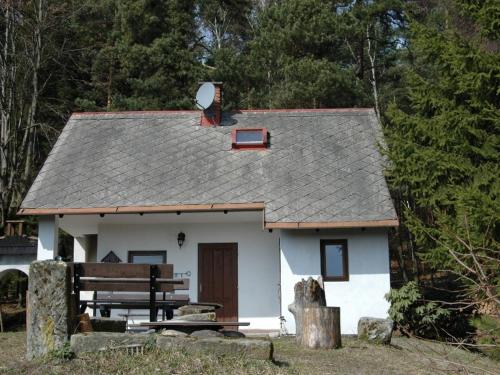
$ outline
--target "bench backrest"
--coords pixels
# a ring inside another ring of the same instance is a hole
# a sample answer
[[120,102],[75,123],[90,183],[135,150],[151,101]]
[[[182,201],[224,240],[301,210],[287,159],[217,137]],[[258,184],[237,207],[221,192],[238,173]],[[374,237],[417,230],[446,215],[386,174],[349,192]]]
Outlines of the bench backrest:
[[[72,263],[71,269],[73,273],[75,265],[79,267],[80,277],[118,278],[149,278],[150,274],[151,264],[117,263]],[[157,276],[159,278],[164,278],[168,279],[173,277],[173,264],[159,264],[154,266],[156,266],[158,271]]]
[[158,292],[172,292],[176,290],[175,285],[180,286],[176,289],[181,290],[189,289],[189,283],[187,279],[173,279],[173,264],[141,264],[121,263],[117,264],[113,263],[72,263],[70,267],[73,284],[73,289],[75,301],[76,311],[80,311],[80,291],[137,292],[149,292],[149,299],[150,321],[156,321],[157,317],[156,300]]
[[78,291],[110,291],[133,292],[151,292],[151,283],[154,283],[156,292],[172,292],[175,290],[189,290],[189,279],[173,280],[173,264],[160,264],[156,265],[123,263],[124,264],[104,263],[74,263],[70,266],[73,281],[78,284]]
[[[111,302],[116,301],[122,302],[131,301],[141,301],[149,299],[149,293],[124,293],[122,292],[118,293],[102,291],[100,292],[95,292],[93,299],[103,301],[101,300],[106,300]],[[189,302],[189,295],[181,294],[176,294],[156,293],[156,301],[185,301]]]

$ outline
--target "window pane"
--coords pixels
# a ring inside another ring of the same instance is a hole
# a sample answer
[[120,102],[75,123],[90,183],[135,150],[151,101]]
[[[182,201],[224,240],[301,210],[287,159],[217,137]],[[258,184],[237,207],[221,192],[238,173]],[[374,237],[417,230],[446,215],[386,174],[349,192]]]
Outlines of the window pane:
[[255,130],[249,131],[239,130],[237,131],[236,132],[236,143],[262,143],[263,141],[263,135],[261,130]]
[[141,264],[162,264],[163,262],[163,256],[161,255],[133,255],[132,258],[132,263]]
[[344,276],[343,269],[343,249],[342,245],[338,244],[325,245],[326,276],[334,277],[340,277]]

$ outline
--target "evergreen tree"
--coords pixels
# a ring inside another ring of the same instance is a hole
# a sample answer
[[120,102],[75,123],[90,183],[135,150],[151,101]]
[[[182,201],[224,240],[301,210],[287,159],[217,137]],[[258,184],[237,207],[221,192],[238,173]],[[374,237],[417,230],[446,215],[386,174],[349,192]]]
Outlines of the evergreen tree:
[[285,108],[298,107],[311,108],[353,106],[366,105],[368,101],[361,82],[357,79],[353,67],[342,63],[345,59],[344,41],[339,32],[339,18],[336,13],[336,9],[331,3],[317,0],[286,0],[269,6],[262,11],[258,18],[258,27],[255,38],[250,42],[250,78],[253,84],[253,92],[249,93],[247,100],[249,106],[273,108]]
[[84,108],[104,108],[108,110],[126,110],[181,108],[192,108],[192,96],[200,76],[200,65],[197,54],[196,41],[195,6],[190,2],[172,0],[159,2],[152,0],[110,0],[102,3],[89,2],[87,6],[88,12],[81,12],[83,22],[89,18],[95,19],[95,13],[102,14],[101,19],[107,20],[100,29],[91,32],[92,38],[86,40],[91,43],[95,39],[100,48],[89,52],[92,59],[91,74],[92,90],[77,101]]
[[500,55],[494,46],[498,46],[498,22],[491,21],[500,10],[498,3],[458,1],[454,3],[439,4],[430,11],[414,13],[411,24],[410,45],[414,58],[412,66],[405,78],[408,89],[408,105],[393,104],[388,114],[389,120],[385,128],[390,163],[389,178],[393,189],[400,193],[405,204],[404,220],[415,237],[425,261],[435,269],[452,271],[469,288],[462,297],[464,305],[472,303],[483,309],[499,305],[499,228],[500,206],[497,199],[500,192],[500,170],[499,143],[500,117],[498,89],[500,85]]

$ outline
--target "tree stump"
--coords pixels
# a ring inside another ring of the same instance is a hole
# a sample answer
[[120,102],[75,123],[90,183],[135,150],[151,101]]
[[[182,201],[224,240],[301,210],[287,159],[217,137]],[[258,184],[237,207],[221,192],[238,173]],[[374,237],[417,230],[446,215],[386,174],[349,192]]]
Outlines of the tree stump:
[[295,295],[294,302],[288,306],[288,310],[294,315],[296,327],[296,339],[297,343],[301,343],[302,327],[302,319],[303,309],[306,307],[313,307],[326,306],[326,300],[323,288],[321,286],[317,281],[310,277],[309,277],[307,281],[303,279],[299,282],[295,284],[294,291]]
[[289,311],[294,315],[296,327],[296,342],[301,345],[311,348],[331,348],[340,347],[340,308],[336,307],[326,307],[326,300],[324,290],[322,286],[322,280],[317,281],[310,277],[307,281],[303,279],[295,285],[294,289],[295,295],[294,302],[288,306]]
[[302,328],[302,333],[300,339],[300,344],[306,347],[315,349],[320,348],[330,349],[333,348],[339,348],[341,345],[340,322],[340,307],[329,307],[321,306],[319,307],[308,307],[304,308],[301,316],[302,320],[301,324]]

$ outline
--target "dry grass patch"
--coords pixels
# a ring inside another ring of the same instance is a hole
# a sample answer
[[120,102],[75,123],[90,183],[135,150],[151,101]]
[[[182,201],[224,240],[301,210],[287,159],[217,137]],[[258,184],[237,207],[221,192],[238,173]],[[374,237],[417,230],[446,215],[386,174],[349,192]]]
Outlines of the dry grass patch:
[[104,374],[258,374],[390,374],[498,374],[498,363],[476,353],[472,353],[444,344],[413,339],[395,338],[391,346],[371,345],[353,338],[343,338],[343,348],[336,350],[308,350],[297,347],[291,337],[281,338],[274,340],[276,362],[250,360],[244,357],[229,357],[209,355],[193,356],[186,353],[154,350],[147,351],[143,354],[130,355],[120,351],[86,355],[69,361],[62,361],[48,358],[29,362],[24,359],[25,347],[25,332],[13,332],[0,334],[0,374]]

